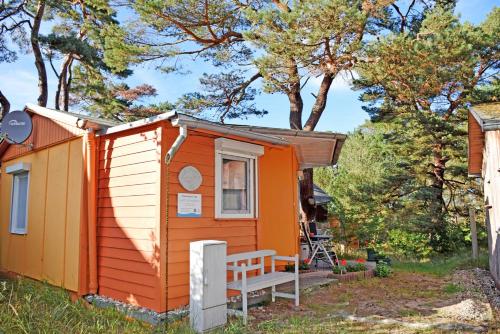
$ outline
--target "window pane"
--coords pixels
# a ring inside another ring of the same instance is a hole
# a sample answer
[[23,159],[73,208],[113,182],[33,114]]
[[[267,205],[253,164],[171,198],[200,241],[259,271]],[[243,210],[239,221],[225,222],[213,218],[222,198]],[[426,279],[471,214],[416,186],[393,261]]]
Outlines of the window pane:
[[13,186],[12,212],[11,216],[11,220],[12,232],[21,233],[25,233],[26,231],[27,210],[28,182],[28,173],[23,173],[14,175]]
[[249,164],[248,160],[234,160],[226,158],[223,158],[222,185],[223,194],[222,199],[222,209],[225,211],[248,211],[248,178]]

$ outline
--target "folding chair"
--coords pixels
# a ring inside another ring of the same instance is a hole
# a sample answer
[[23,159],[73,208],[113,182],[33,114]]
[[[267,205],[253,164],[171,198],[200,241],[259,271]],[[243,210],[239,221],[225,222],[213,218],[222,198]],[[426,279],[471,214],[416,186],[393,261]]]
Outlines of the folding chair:
[[316,268],[317,266],[318,260],[322,261],[332,266],[338,265],[338,259],[336,254],[331,245],[332,236],[323,235],[318,235],[315,221],[310,223],[309,224],[309,232],[306,230],[304,222],[301,223],[305,238],[310,249],[311,254],[309,257],[311,264],[314,259],[316,262]]

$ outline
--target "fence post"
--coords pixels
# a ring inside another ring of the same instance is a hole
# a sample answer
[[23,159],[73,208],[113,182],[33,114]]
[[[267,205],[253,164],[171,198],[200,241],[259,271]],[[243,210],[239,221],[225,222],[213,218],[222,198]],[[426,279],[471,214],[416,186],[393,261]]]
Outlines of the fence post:
[[475,211],[473,207],[469,207],[469,211],[470,227],[471,233],[472,253],[472,258],[475,260],[479,259],[478,258],[478,248],[477,233],[475,215]]

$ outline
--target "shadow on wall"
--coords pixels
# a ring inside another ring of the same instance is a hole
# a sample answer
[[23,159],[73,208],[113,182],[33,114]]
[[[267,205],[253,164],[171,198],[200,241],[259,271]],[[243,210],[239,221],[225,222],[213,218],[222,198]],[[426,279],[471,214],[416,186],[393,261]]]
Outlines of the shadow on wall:
[[160,196],[159,189],[160,181],[161,147],[157,130],[152,130],[147,132],[116,138],[103,138],[100,143],[99,158],[97,231],[98,283],[99,287],[98,294],[120,300],[135,305],[147,307],[162,312],[161,277],[160,259],[161,259],[159,217],[158,205]]

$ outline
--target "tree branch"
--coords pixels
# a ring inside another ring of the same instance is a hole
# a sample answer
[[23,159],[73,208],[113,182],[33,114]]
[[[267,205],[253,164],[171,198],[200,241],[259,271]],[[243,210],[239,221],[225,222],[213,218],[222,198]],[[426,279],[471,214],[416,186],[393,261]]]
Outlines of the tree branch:
[[241,102],[242,98],[244,97],[245,91],[253,82],[260,78],[262,78],[262,74],[260,72],[255,74],[241,85],[233,90],[227,97],[226,102],[226,109],[219,118],[220,122],[223,123],[225,118],[230,111],[232,106]]
[[0,105],[2,110],[1,115],[2,120],[3,118],[10,110],[10,103],[6,97],[5,97],[1,91],[0,92]]

